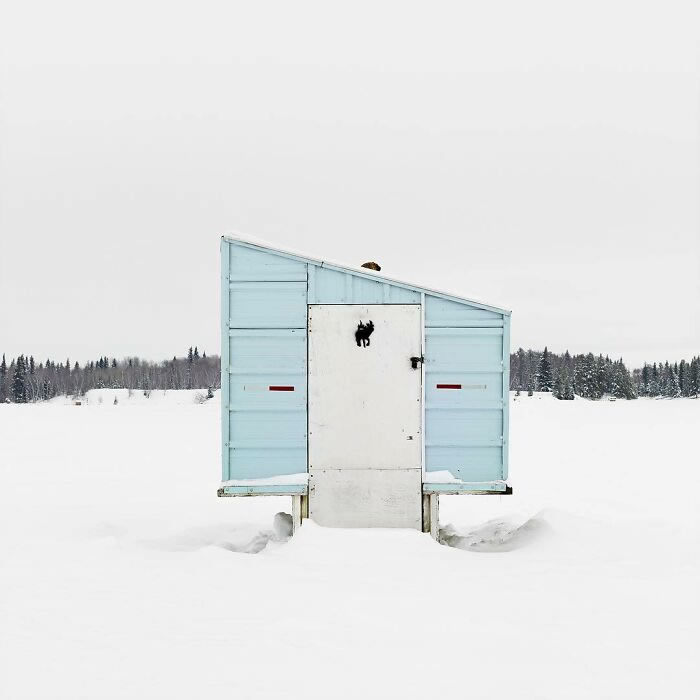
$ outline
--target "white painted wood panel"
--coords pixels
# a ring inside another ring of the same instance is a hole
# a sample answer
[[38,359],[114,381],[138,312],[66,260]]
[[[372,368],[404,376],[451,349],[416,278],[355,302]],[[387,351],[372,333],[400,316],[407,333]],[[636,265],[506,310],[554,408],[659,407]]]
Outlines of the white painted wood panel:
[[[410,357],[422,355],[421,310],[418,305],[309,305],[308,361],[310,517],[323,525],[353,527],[421,527],[421,367],[412,368]],[[375,324],[367,346],[358,346],[355,335],[359,322]]]
[[[392,469],[421,468],[421,369],[412,369],[410,357],[421,355],[420,305],[310,305],[309,310],[308,360],[309,382],[309,465],[324,468],[363,469]],[[355,332],[360,321],[366,323],[371,320],[375,327],[368,347],[358,347],[355,340]]]
[[422,529],[421,497],[421,469],[392,469],[388,470],[366,469],[314,469],[310,472],[309,489],[309,515],[312,520],[321,525],[333,527],[373,527]]

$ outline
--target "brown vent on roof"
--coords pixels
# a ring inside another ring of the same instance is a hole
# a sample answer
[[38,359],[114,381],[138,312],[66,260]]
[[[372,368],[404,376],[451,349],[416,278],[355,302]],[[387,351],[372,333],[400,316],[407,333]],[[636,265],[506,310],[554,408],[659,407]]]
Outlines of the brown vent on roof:
[[362,268],[365,268],[370,269],[376,271],[381,271],[381,266],[377,263],[373,261],[369,261],[361,265]]

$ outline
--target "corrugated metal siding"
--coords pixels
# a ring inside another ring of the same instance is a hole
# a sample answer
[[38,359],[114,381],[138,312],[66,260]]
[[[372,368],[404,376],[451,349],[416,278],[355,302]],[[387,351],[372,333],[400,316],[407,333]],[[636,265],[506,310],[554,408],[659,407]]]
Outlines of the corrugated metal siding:
[[286,257],[274,255],[267,252],[247,247],[229,245],[230,281],[300,281],[306,283],[306,264]]
[[420,293],[384,282],[370,279],[332,269],[310,264],[309,269],[309,304],[387,304],[420,303]]
[[[222,305],[222,336],[227,339],[222,348],[222,403],[223,479],[256,479],[307,471],[307,425],[306,414],[307,392],[306,360],[307,264],[262,251],[222,242],[222,290],[225,295]],[[293,387],[293,390],[277,391],[269,387]]]
[[[306,437],[307,433],[306,412],[307,395],[306,356],[306,329],[231,329],[229,337],[230,367],[229,468],[230,478],[259,478],[306,471]],[[269,387],[293,387],[292,391],[272,391]]]
[[503,386],[503,330],[499,328],[426,328],[425,367],[425,410],[426,472],[448,470],[456,477],[465,481],[489,481],[503,478],[503,437],[504,415]]
[[230,326],[238,328],[306,328],[307,287],[306,282],[230,282]]
[[503,315],[487,310],[475,308],[461,303],[426,294],[425,299],[425,327],[503,327]]

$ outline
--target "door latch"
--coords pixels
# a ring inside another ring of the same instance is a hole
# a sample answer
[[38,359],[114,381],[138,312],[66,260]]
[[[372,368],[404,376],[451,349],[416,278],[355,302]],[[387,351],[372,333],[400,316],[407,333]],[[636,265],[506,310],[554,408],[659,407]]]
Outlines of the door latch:
[[424,361],[424,357],[422,356],[419,357],[413,356],[410,359],[412,368],[417,370],[418,366],[418,363],[423,363]]

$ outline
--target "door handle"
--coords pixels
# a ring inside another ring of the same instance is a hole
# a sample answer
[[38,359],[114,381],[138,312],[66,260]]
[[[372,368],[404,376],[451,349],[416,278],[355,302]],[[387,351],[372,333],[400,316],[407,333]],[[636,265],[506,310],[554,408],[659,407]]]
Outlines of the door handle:
[[412,368],[414,369],[418,369],[418,363],[423,363],[424,361],[424,357],[422,356],[419,357],[413,356],[410,359]]

